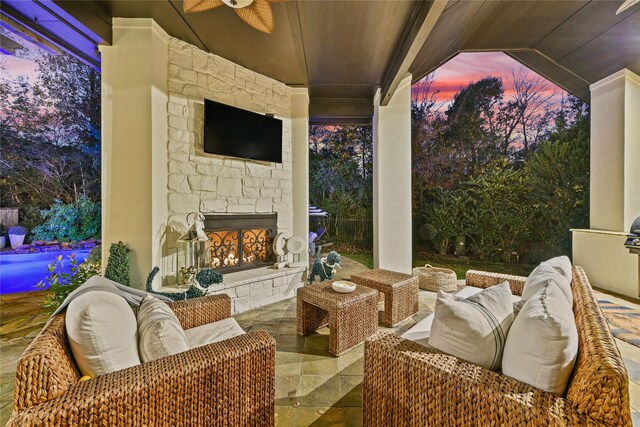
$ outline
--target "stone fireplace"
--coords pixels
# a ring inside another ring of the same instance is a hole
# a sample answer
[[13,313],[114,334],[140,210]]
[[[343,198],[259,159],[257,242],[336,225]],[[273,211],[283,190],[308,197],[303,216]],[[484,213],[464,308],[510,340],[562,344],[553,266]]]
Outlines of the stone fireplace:
[[277,214],[205,215],[205,231],[210,240],[210,245],[208,262],[211,268],[223,273],[246,270],[272,265],[274,261],[272,246],[277,230]]
[[[307,163],[304,157],[294,167],[292,89],[284,84],[168,35],[153,21],[114,18],[114,44],[103,49],[104,61],[102,88],[103,122],[103,238],[109,242],[125,241],[132,250],[131,263],[132,281],[142,288],[149,272],[155,265],[161,268],[151,287],[163,291],[179,291],[176,287],[182,266],[189,265],[186,244],[177,240],[191,226],[186,217],[192,212],[201,212],[206,216],[205,228],[213,244],[208,265],[224,274],[224,282],[206,288],[210,294],[224,293],[230,296],[234,313],[292,297],[305,280],[305,268],[274,268],[272,243],[277,231],[307,236]],[[207,99],[261,114],[271,114],[282,120],[282,163],[273,163],[213,155],[203,151],[204,103]],[[296,118],[298,128],[305,131],[297,137],[299,154],[308,155],[307,120]],[[294,170],[299,174],[295,180],[302,190],[294,190]],[[295,210],[294,191],[300,192]],[[300,225],[294,227],[294,210]],[[308,112],[308,101],[301,108]],[[139,95],[131,96],[134,87]]]

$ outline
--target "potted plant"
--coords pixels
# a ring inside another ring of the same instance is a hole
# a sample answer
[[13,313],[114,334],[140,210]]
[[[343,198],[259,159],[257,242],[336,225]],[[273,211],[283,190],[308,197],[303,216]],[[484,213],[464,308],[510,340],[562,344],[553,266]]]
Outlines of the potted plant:
[[4,224],[0,224],[0,249],[4,249],[6,245],[6,236],[7,230]]
[[28,231],[26,227],[20,226],[14,226],[9,229],[9,237],[12,249],[14,249],[22,245],[24,242],[25,237]]

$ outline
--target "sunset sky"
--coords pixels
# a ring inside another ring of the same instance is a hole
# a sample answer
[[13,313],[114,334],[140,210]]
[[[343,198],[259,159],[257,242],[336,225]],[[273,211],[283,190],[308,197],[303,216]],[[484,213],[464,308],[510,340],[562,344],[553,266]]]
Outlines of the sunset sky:
[[[524,66],[502,52],[469,52],[461,53],[443,65],[434,72],[434,82],[431,90],[441,90],[436,98],[438,102],[449,103],[460,89],[468,85],[472,81],[476,82],[487,76],[501,77],[505,91],[505,97],[509,97],[513,92],[512,70],[517,70]],[[547,80],[546,86],[549,92],[556,92],[559,98],[564,91],[559,87]],[[537,75],[532,71],[528,71],[533,75]]]

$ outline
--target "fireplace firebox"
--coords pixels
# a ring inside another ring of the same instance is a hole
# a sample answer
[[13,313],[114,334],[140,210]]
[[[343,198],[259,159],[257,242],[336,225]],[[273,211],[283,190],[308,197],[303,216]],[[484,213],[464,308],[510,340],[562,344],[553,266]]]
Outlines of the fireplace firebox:
[[272,248],[273,240],[276,236],[277,224],[277,214],[247,214],[205,215],[204,227],[206,233],[210,240],[210,268],[222,273],[238,271],[267,266],[273,264],[274,256]]

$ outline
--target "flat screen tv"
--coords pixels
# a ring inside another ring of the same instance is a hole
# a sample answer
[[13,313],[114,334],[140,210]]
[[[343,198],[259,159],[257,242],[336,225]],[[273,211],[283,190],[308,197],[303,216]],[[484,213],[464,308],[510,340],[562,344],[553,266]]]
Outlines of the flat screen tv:
[[282,163],[282,121],[273,117],[252,112],[209,100],[205,100],[204,123],[204,152],[206,153],[278,163]]

